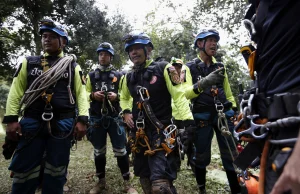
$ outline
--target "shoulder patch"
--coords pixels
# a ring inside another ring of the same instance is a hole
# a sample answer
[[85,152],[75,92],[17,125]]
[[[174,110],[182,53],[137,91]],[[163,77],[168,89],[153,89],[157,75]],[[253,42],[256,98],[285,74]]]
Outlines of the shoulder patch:
[[181,73],[180,78],[181,82],[186,82],[186,70],[182,70]]
[[82,72],[83,71],[79,71],[80,76],[82,84],[85,85],[86,85],[86,79]]
[[167,68],[170,79],[173,85],[177,85],[181,83],[180,74],[179,76],[174,66],[171,66]]
[[22,63],[21,62],[17,69],[13,76],[13,77],[17,77],[22,67]]

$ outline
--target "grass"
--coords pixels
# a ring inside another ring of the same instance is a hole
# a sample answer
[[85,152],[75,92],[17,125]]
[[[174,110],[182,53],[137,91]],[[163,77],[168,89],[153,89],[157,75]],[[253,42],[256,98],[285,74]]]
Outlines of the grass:
[[[67,184],[70,189],[68,194],[84,194],[89,193],[89,191],[96,183],[97,179],[95,176],[95,170],[93,158],[93,149],[91,144],[87,141],[80,141],[78,143],[76,151],[71,151],[69,169],[68,180]],[[122,190],[122,182],[121,174],[117,165],[116,157],[114,158],[110,142],[108,141],[107,153],[106,180],[107,178],[108,189],[102,193],[105,194],[120,194]],[[178,173],[178,177],[174,184],[176,187],[179,194],[196,194],[198,191],[195,178],[190,170],[186,166],[186,161],[183,161],[180,172]],[[0,182],[1,180],[0,194],[4,194],[9,193],[11,189],[12,179],[9,177],[10,173],[7,169],[9,165],[10,161],[5,159],[1,153],[0,158]],[[223,188],[228,188],[227,184],[217,182],[210,177],[207,177],[207,192],[213,194],[223,194],[230,193]],[[221,161],[219,157],[212,157],[212,161],[208,169],[217,169],[222,170]],[[140,194],[144,193],[139,185],[139,177],[135,177],[130,181],[134,187]],[[213,142],[212,153],[216,155],[219,154],[216,141],[214,138]],[[0,133],[0,145],[2,145],[4,141],[4,135]],[[2,146],[0,150],[2,154]]]

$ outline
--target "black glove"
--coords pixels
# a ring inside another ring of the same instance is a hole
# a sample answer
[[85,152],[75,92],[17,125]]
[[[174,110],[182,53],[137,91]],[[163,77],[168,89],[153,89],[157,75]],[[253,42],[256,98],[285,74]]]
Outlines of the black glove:
[[6,136],[5,138],[5,142],[2,146],[3,150],[3,154],[6,160],[7,160],[11,159],[12,155],[13,155],[18,144],[18,141],[14,141],[10,139]]
[[204,90],[207,88],[211,87],[212,85],[216,85],[222,83],[223,83],[224,77],[225,79],[224,72],[224,68],[220,68],[212,72],[208,75],[206,77],[202,78],[198,81],[198,88]]
[[189,120],[187,121],[183,121],[184,129],[179,129],[179,134],[180,140],[184,147],[184,152],[186,153],[188,149],[192,144],[194,140],[195,132],[195,128],[196,130],[195,124],[193,120]]

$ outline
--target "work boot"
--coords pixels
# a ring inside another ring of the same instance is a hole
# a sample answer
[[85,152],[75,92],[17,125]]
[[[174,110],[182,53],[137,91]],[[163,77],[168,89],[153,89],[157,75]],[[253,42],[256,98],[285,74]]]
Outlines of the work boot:
[[89,193],[92,194],[97,194],[106,189],[106,183],[105,178],[101,178],[103,179],[100,179],[96,185],[91,189]]
[[131,194],[138,194],[138,193],[133,187],[128,180],[124,180],[124,193]]

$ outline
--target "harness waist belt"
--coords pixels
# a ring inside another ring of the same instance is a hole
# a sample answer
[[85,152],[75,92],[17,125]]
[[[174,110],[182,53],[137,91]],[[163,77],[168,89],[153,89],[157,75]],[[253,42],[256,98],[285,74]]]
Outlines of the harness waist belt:
[[[216,107],[214,106],[204,106],[199,104],[195,104],[194,103],[192,112],[195,113],[210,112],[216,112]],[[231,109],[232,105],[232,103],[228,101],[228,102],[223,103],[224,108],[223,112],[225,112]]]
[[[287,92],[287,93],[276,94],[273,96],[264,98],[262,94],[258,94],[255,98],[257,99],[258,106],[262,105],[267,107],[268,108],[264,109],[259,108],[260,112],[259,111],[260,116],[265,117],[267,117],[269,121],[275,121],[275,120],[291,116],[298,116],[299,114],[297,108],[297,106],[300,100],[300,93],[291,93]],[[263,103],[265,104],[260,104]]]
[[[53,117],[54,119],[59,120],[70,118],[75,118],[76,114],[75,111],[71,111],[73,112],[53,112]],[[29,112],[31,111],[25,111],[24,116],[25,117],[27,117],[39,120],[43,118],[40,116],[44,113],[38,113],[40,114]]]
[[[100,113],[94,112],[96,111],[91,110],[89,114],[91,115],[89,116],[93,116],[102,117],[102,114]],[[114,111],[114,112],[109,111],[108,116],[114,117],[118,117],[119,114],[118,113]]]

